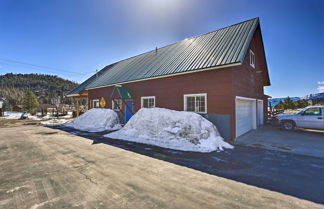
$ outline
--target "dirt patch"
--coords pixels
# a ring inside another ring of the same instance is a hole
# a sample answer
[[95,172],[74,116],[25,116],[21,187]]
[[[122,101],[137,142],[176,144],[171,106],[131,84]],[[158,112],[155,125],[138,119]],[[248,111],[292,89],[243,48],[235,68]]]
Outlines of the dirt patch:
[[274,145],[270,145],[273,147],[284,150],[291,151],[292,149],[292,147],[288,146],[284,146],[273,144]]
[[3,127],[15,127],[23,125],[36,125],[40,124],[40,121],[36,121],[29,119],[22,120],[14,119],[8,119],[0,118],[0,128]]
[[260,144],[252,144],[252,146],[261,148],[266,147],[264,145]]
[[163,154],[159,153],[156,153],[152,156],[154,157],[161,160],[164,160],[167,156]]

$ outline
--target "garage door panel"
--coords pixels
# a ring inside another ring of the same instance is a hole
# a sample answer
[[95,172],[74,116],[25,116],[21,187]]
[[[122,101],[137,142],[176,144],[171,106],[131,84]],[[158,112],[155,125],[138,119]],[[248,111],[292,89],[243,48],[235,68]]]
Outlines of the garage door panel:
[[254,128],[254,122],[255,112],[254,114],[255,108],[254,110],[255,101],[251,100],[247,100],[237,99],[236,102],[236,135],[237,137],[245,133]]

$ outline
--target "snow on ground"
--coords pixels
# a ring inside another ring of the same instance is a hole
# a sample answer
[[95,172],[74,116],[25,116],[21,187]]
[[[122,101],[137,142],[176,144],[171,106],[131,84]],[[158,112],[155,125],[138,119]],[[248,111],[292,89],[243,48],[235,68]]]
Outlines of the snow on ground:
[[41,124],[49,126],[52,126],[61,125],[70,121],[71,120],[63,119],[50,119],[52,120],[42,121]]
[[94,108],[93,108],[84,113],[80,116],[76,118],[72,121],[64,124],[64,126],[71,127],[79,130],[91,132],[97,132],[106,131],[117,130],[121,128],[118,117],[117,113],[110,109]]
[[68,114],[63,116],[60,117],[62,118],[66,118],[64,119],[72,118],[73,117],[73,113],[72,112],[68,112]]
[[4,117],[2,118],[9,119],[19,119],[23,113],[21,112],[10,111],[6,111],[5,113],[4,111]]
[[[7,111],[5,112],[4,113],[4,117],[1,118],[10,119],[20,119],[23,113],[23,112]],[[28,114],[30,113],[25,113],[25,115],[29,118],[27,119],[37,120],[41,120],[43,119],[34,115]]]
[[[56,114],[54,113],[55,114],[51,113],[47,113],[46,115],[41,118],[46,119],[53,119],[57,118]],[[66,115],[63,116],[59,116],[59,118],[70,119],[68,118],[73,118],[73,113],[69,111]]]
[[178,111],[161,108],[142,108],[133,116],[123,128],[118,131],[105,135],[105,137],[154,145],[167,148],[186,151],[205,152],[209,152],[219,150],[223,150],[223,148],[233,148],[233,146],[225,142],[214,125],[200,115],[192,112]]
[[[43,117],[42,118],[40,113],[35,114],[37,115],[32,115],[29,113],[25,113],[25,115],[29,118],[27,119],[36,120],[40,120],[53,119],[57,119],[57,117],[55,116],[50,115],[52,114],[47,114],[47,115]],[[4,111],[4,116],[0,118],[9,119],[20,119],[23,113],[24,112],[7,111],[5,113]],[[72,112],[64,116],[62,116],[59,118],[68,119],[72,118]],[[70,120],[65,120],[65,122],[69,121]]]
[[37,120],[42,120],[42,118],[34,115],[28,114],[27,113],[28,119]]
[[46,115],[41,118],[46,119],[50,119],[57,118],[57,116],[52,115],[54,114],[48,113]]

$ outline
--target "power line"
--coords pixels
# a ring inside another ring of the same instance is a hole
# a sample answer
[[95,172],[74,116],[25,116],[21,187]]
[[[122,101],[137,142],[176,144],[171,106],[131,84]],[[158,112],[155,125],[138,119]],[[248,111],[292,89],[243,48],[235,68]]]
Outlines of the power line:
[[85,75],[87,74],[97,72],[95,71],[91,71],[83,73],[68,71],[63,69],[55,68],[47,66],[40,65],[24,62],[16,60],[3,58],[0,58],[0,60],[2,60],[6,62],[10,62],[8,63],[4,63],[6,64],[13,63],[22,65],[26,65],[36,68],[40,68],[47,69],[60,72],[64,72],[69,73],[81,75],[81,74]]
[[[47,70],[45,71],[42,69],[30,66],[26,66],[28,67],[24,67],[24,69],[30,69],[36,72],[46,74],[53,74],[58,75],[58,72],[57,71],[55,72],[51,70]],[[81,73],[77,73],[79,74],[73,73],[67,73],[70,74],[71,76],[75,76],[77,77],[82,76],[86,76],[90,74],[92,74],[96,71],[91,71],[93,72]],[[1,66],[2,65],[14,66],[17,67],[16,64],[12,63],[10,63],[0,62]]]

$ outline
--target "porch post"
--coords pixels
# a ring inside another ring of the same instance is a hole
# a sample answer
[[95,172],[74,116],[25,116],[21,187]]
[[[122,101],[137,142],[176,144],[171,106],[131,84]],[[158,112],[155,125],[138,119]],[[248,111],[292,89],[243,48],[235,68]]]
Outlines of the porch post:
[[80,113],[80,109],[79,98],[76,98],[76,117],[78,117]]

